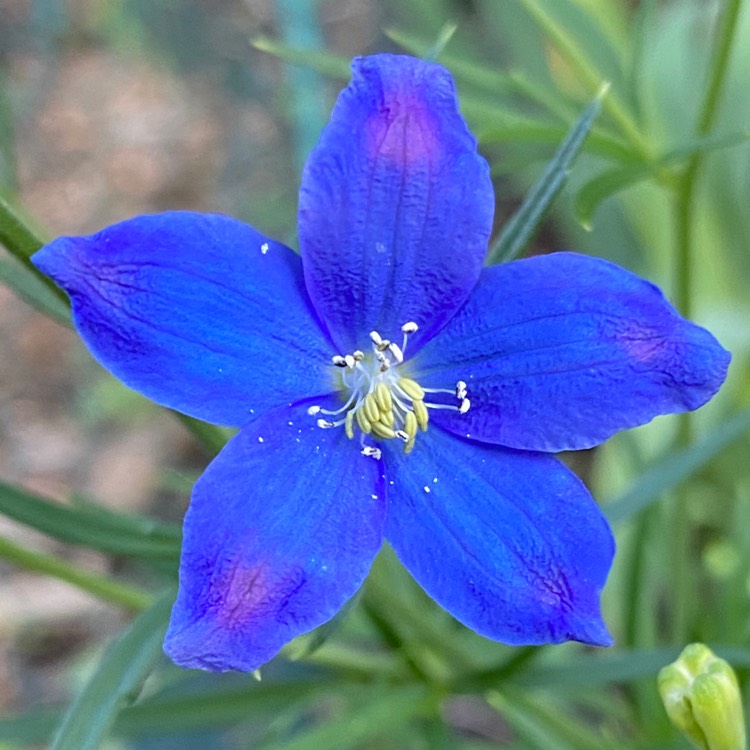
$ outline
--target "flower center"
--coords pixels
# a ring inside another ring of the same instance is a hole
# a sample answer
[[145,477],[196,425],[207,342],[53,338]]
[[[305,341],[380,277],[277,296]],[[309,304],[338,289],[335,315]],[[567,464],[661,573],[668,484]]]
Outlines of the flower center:
[[[307,409],[310,416],[321,415],[317,421],[318,428],[327,429],[343,426],[348,437],[353,440],[356,430],[361,433],[362,454],[379,459],[382,453],[378,447],[365,444],[365,436],[370,435],[377,439],[398,439],[404,442],[404,453],[410,453],[414,446],[418,430],[427,431],[430,409],[455,409],[464,415],[470,408],[465,381],[458,381],[453,389],[424,388],[413,379],[402,375],[398,368],[403,364],[409,336],[418,330],[417,323],[409,322],[400,327],[404,338],[401,345],[384,338],[375,330],[370,333],[372,353],[367,356],[361,349],[349,354],[332,356],[332,363],[341,370],[341,385],[347,398],[343,406],[334,411],[315,405]],[[449,394],[457,399],[458,404],[432,403],[425,400],[426,394]]]

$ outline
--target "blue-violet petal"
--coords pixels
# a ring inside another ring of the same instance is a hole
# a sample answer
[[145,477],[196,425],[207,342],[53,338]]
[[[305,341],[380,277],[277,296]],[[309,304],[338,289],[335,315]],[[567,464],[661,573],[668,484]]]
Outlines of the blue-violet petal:
[[644,424],[658,415],[696,409],[710,399],[724,381],[730,356],[708,331],[682,318],[654,285],[609,262],[571,253],[554,253],[485,269],[471,298],[440,334],[421,351],[412,366],[423,386],[451,384],[461,379],[466,382],[471,408],[463,415],[451,410],[433,411],[430,419],[458,435],[515,448],[553,452],[597,445],[619,430]]
[[208,421],[237,427],[268,408],[333,390],[329,364],[332,347],[321,331],[304,289],[300,260],[291,250],[265,237],[247,225],[224,216],[182,212],[137,217],[109,227],[89,237],[60,237],[33,255],[33,262],[66,290],[71,298],[75,325],[97,360],[125,383],[158,403]]
[[413,321],[421,327],[409,344],[413,352],[451,317],[476,283],[485,255],[493,218],[494,198],[487,162],[477,154],[475,141],[458,110],[452,76],[440,65],[404,56],[378,55],[353,60],[353,80],[339,97],[332,116],[306,166],[300,191],[299,234],[306,284],[316,308],[343,354],[362,347],[373,328],[389,339],[400,338],[400,325]]
[[385,510],[380,463],[363,456],[341,430],[320,430],[300,406],[275,409],[244,427],[229,443],[198,480],[185,521],[180,574],[180,588],[165,642],[165,651],[180,666],[218,671],[253,670],[274,656],[285,643],[330,619],[361,585],[380,546]]
[[599,597],[614,555],[614,541],[604,518],[581,481],[552,456],[466,442],[433,427],[409,456],[389,448],[386,457],[389,507],[385,534],[403,563],[429,595],[462,622],[483,636],[514,645],[554,643],[571,639],[597,645],[611,645],[611,639],[600,616]]

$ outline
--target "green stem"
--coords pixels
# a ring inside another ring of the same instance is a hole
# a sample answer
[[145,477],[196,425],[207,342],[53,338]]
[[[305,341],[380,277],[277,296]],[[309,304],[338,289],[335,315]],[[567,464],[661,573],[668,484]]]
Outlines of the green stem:
[[[698,178],[705,154],[698,150],[691,158],[685,168],[677,190],[676,203],[675,303],[681,313],[688,318],[692,313],[691,297],[694,273],[695,251],[693,220],[695,213]],[[715,123],[741,6],[741,0],[726,0],[718,22],[714,49],[709,66],[706,89],[696,125],[697,137],[704,137],[710,133]],[[673,505],[672,521],[674,553],[674,642],[683,642],[689,635],[687,631],[692,605],[692,592],[695,582],[691,570],[691,535],[682,492],[679,492]],[[692,442],[692,419],[686,412],[679,419],[676,446],[684,448]]]
[[152,597],[147,593],[135,588],[80,569],[53,556],[26,549],[3,537],[0,537],[0,557],[28,570],[45,574],[70,583],[102,600],[121,606],[129,610],[142,610],[152,602]]

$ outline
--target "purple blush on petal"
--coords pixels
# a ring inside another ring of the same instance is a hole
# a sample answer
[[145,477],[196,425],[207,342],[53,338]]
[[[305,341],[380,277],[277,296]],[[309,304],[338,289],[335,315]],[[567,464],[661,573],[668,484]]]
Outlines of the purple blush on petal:
[[398,89],[383,90],[383,101],[379,109],[373,112],[364,123],[365,145],[372,159],[385,159],[401,171],[418,162],[436,163],[443,155],[442,145],[437,137],[438,125],[428,105],[416,90],[402,91]]

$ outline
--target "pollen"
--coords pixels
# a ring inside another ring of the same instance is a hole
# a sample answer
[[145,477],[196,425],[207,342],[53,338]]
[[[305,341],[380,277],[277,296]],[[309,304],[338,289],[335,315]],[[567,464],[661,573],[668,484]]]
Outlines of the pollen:
[[[369,333],[371,352],[367,354],[359,349],[350,354],[335,354],[330,361],[339,372],[340,387],[345,400],[338,410],[328,410],[314,404],[307,409],[308,415],[318,417],[316,423],[322,430],[343,426],[346,436],[352,440],[359,433],[362,454],[378,460],[382,457],[380,448],[365,443],[367,437],[377,440],[401,440],[406,455],[414,449],[419,431],[425,432],[429,425],[429,409],[450,409],[464,415],[470,408],[466,382],[460,379],[452,388],[424,388],[414,379],[403,373],[409,336],[418,330],[418,325],[410,320],[401,327],[403,339],[400,345],[382,336],[377,330]],[[428,395],[443,394],[443,401],[427,401]]]

